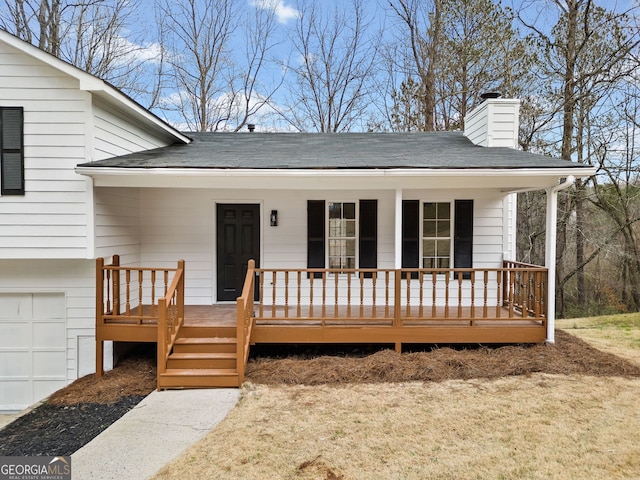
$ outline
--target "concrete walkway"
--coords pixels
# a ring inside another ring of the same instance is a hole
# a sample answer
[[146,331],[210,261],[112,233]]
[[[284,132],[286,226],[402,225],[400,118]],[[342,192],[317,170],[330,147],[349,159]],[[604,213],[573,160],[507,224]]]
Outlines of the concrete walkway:
[[240,395],[240,389],[195,389],[191,390],[172,390],[152,393],[97,437],[72,455],[72,480],[105,480],[118,479],[142,480],[150,478],[164,466],[202,438],[220,422],[236,404]]

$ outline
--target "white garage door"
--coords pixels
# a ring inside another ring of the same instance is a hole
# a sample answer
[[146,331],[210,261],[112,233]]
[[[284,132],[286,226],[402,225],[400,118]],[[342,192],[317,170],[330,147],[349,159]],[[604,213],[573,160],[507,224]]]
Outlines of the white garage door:
[[20,410],[46,397],[66,384],[66,329],[65,298],[63,293],[0,293],[0,410]]

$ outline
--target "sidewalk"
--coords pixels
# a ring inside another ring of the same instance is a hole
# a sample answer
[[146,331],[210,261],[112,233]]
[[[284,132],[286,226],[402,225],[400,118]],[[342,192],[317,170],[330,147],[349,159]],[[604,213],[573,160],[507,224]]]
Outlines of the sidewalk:
[[219,423],[237,403],[240,395],[240,389],[194,389],[182,390],[154,391],[135,407],[86,445],[72,455],[72,480],[105,480],[118,479],[142,480],[150,478],[165,465],[173,460],[189,447],[201,439]]

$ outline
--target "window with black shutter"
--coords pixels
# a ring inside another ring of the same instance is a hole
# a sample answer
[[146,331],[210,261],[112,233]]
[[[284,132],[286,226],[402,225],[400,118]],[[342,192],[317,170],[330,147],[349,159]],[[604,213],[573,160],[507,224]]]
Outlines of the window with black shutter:
[[25,191],[24,184],[24,158],[23,135],[23,109],[20,107],[0,107],[0,195],[24,195]]
[[[357,202],[329,202],[322,200],[309,200],[307,204],[307,268],[325,268],[327,257],[329,261],[329,268],[348,269],[356,268],[356,258],[358,268],[377,268],[377,200],[361,200]],[[326,230],[327,216],[329,231]]]

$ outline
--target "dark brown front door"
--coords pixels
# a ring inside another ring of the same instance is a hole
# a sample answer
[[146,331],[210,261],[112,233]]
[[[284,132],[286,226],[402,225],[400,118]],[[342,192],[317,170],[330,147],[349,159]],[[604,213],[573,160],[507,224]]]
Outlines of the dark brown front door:
[[259,205],[251,204],[217,204],[217,301],[233,301],[241,295],[247,268],[248,260],[252,259],[256,260],[256,266],[260,265],[259,251],[260,243],[260,228]]

